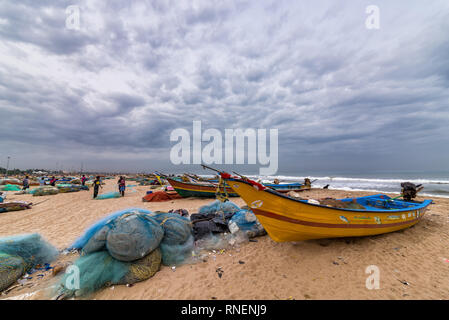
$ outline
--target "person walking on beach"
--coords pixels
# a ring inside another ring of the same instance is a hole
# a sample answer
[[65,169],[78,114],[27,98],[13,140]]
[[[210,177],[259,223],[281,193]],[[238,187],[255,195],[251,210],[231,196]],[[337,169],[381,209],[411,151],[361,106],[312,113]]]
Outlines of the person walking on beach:
[[83,176],[82,174],[81,182],[82,186],[85,186],[85,183],[87,179],[84,174]]
[[102,188],[101,183],[100,176],[97,176],[93,183],[94,188],[94,192],[93,196],[94,200],[96,198],[98,194],[99,188]]
[[30,189],[29,188],[29,178],[27,175],[23,181],[23,186],[22,190]]
[[125,192],[126,186],[126,182],[123,176],[120,176],[119,181],[118,179],[118,183],[119,191],[123,198]]

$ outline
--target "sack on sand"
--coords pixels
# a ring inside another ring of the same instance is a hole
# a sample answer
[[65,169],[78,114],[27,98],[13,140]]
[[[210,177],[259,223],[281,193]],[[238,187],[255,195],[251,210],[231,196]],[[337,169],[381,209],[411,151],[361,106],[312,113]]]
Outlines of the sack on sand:
[[160,247],[162,255],[162,263],[165,265],[179,265],[190,256],[193,249],[194,241],[192,227],[190,220],[188,218],[182,217],[176,213],[161,213],[154,216],[154,219],[158,221],[164,230],[164,236],[161,242]]
[[74,284],[69,272],[62,278],[58,290],[58,294],[62,294],[66,298],[74,296],[83,296],[94,292],[102,288],[112,285],[131,284],[148,279],[154,275],[160,268],[161,260],[161,254],[158,248],[146,256],[138,260],[131,262],[125,262],[114,259],[107,251],[101,251],[79,257],[74,264],[79,270],[79,283]]
[[52,262],[58,256],[58,250],[46,241],[38,234],[29,234],[25,235],[22,235],[0,238],[0,291],[4,290],[14,282],[21,276],[38,264],[43,264]]

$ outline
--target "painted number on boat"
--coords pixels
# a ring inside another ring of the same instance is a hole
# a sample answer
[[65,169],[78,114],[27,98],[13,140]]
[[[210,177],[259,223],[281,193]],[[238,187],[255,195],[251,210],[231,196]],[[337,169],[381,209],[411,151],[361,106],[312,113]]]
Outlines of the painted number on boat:
[[256,200],[251,203],[251,208],[259,208],[263,205],[263,201],[261,200]]

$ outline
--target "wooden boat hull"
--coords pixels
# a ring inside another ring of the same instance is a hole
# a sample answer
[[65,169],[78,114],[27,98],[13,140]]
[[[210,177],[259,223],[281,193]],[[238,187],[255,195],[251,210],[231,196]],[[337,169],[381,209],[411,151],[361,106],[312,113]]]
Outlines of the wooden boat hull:
[[421,206],[402,210],[393,210],[389,212],[364,210],[344,209],[312,204],[288,197],[267,189],[263,190],[258,190],[249,183],[236,179],[227,179],[227,182],[234,191],[238,193],[256,215],[258,219],[272,239],[279,242],[326,238],[349,237],[376,235],[395,231],[411,227],[421,220],[431,200],[425,200]]
[[287,193],[291,191],[298,192],[311,189],[311,187],[303,184],[296,183],[292,183],[290,184],[263,184],[263,185],[281,193]]
[[[192,183],[188,183],[171,179],[172,178],[165,178],[180,196],[185,197],[195,197],[216,198],[216,193],[217,187],[213,185],[205,185]],[[239,195],[231,190],[233,189],[227,187],[228,196],[233,197],[238,197]]]

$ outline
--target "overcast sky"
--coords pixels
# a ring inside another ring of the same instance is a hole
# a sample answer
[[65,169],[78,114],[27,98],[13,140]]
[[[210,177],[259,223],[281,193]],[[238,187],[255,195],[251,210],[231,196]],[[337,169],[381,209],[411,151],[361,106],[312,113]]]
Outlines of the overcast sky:
[[[82,161],[85,169],[131,171],[155,170],[172,171],[185,170],[170,164],[170,133],[176,128],[192,129],[192,120],[201,120],[203,128],[262,128],[279,130],[279,174],[318,171],[432,170],[449,170],[449,1],[279,1],[167,1],[111,1],[2,0],[0,4],[0,166],[6,167],[6,156],[11,156],[10,168],[79,168]],[[75,4],[80,7],[80,30],[71,30],[66,27],[66,7]],[[377,5],[380,11],[380,29],[366,29],[368,5]],[[242,173],[248,168],[236,166]]]

